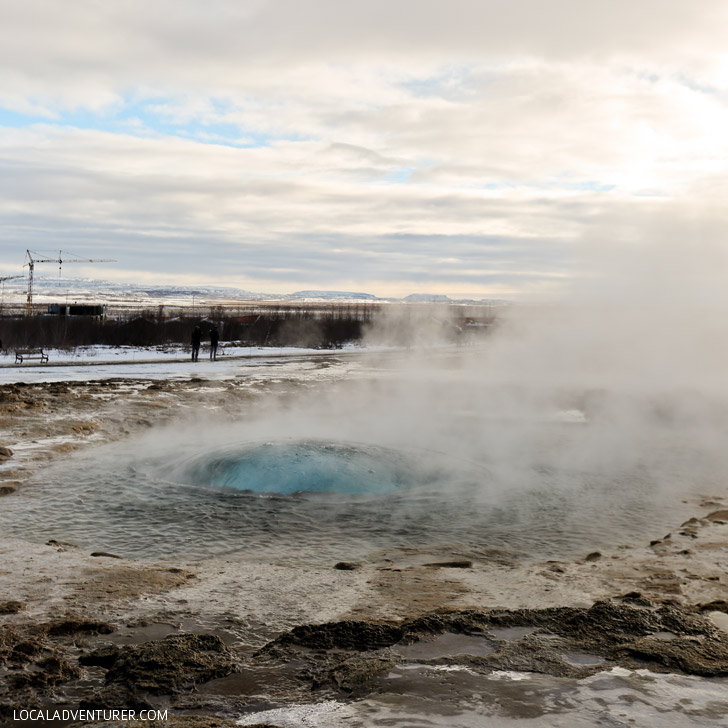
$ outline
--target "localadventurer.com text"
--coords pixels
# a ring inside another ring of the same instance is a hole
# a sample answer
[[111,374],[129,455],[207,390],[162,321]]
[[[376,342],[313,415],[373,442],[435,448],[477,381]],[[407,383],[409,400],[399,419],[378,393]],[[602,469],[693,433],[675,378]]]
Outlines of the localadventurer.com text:
[[114,709],[110,710],[94,709],[78,709],[74,710],[68,709],[22,709],[13,711],[13,719],[18,722],[31,721],[71,721],[75,722],[80,721],[106,721],[119,720],[124,721],[143,720],[167,720],[167,710],[142,710],[138,712],[131,709]]

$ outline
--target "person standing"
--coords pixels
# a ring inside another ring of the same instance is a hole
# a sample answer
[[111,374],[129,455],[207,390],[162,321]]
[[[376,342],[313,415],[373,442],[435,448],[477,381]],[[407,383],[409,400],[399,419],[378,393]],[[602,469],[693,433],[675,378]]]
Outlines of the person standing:
[[218,327],[214,325],[210,331],[210,340],[211,344],[210,349],[210,360],[216,360],[218,344],[219,340],[219,332]]
[[192,349],[192,361],[198,361],[200,347],[202,334],[199,324],[193,328],[191,339]]

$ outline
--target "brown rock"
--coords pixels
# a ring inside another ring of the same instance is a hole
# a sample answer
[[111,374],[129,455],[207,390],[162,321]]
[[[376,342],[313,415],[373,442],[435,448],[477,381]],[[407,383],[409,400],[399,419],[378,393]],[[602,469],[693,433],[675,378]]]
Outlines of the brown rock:
[[58,541],[54,539],[50,539],[50,540],[46,542],[46,545],[61,548],[68,548],[66,547],[75,548],[77,545],[69,543]]
[[114,660],[106,677],[106,683],[124,686],[135,692],[156,694],[175,693],[185,688],[228,675],[235,671],[237,665],[233,655],[218,636],[207,634],[181,634],[170,636],[162,640],[148,642],[142,645],[124,647]]
[[691,517],[691,518],[681,524],[681,527],[685,527],[691,525],[699,525],[699,521],[696,517]]
[[0,602],[0,614],[12,614],[17,613],[24,609],[25,609],[25,604],[19,601],[15,600],[6,601]]
[[716,600],[706,603],[700,604],[698,607],[701,612],[719,611],[721,612],[728,613],[728,601],[724,600]]
[[57,636],[81,633],[98,635],[99,634],[109,634],[113,632],[115,628],[107,623],[70,616],[63,619],[53,621],[40,626],[49,636]]
[[74,451],[77,447],[74,443],[59,443],[61,444],[54,445],[52,449],[56,452],[64,454]]
[[31,638],[16,643],[12,648],[10,655],[10,659],[17,663],[26,663],[30,661],[44,650],[45,646],[41,639]]
[[121,653],[121,648],[114,645],[106,645],[91,652],[83,654],[79,658],[79,664],[85,666],[99,666],[108,669],[116,662]]
[[728,523],[728,510],[723,509],[711,512],[705,518],[713,522],[721,522]]
[[63,658],[53,655],[34,664],[39,668],[39,671],[23,673],[14,676],[13,682],[16,688],[33,687],[40,688],[55,685],[79,677],[80,673],[79,669]]

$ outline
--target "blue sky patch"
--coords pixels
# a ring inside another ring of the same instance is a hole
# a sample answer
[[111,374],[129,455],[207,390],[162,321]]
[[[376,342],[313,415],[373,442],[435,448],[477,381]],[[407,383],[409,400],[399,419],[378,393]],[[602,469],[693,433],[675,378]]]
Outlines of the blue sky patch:
[[246,129],[237,124],[215,121],[215,117],[224,116],[230,109],[222,102],[212,100],[211,122],[196,116],[175,119],[175,107],[180,108],[173,100],[160,98],[149,98],[142,101],[128,100],[122,104],[99,111],[79,109],[61,111],[53,118],[39,114],[29,114],[0,107],[0,125],[9,128],[23,128],[38,124],[129,134],[136,136],[174,136],[193,140],[200,143],[217,144],[242,148],[253,148],[270,146],[273,142],[283,139],[303,141],[304,137],[295,134],[275,135],[255,129]]

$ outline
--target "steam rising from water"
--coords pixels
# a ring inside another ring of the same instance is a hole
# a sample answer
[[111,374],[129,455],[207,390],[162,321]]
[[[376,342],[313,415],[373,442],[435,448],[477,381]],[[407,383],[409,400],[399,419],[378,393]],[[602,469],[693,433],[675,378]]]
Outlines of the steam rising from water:
[[[477,458],[408,445],[409,431],[371,433],[390,440],[390,446],[340,438],[370,422],[363,415],[337,418],[292,418],[283,412],[247,422],[207,425],[205,437],[193,429],[172,428],[150,432],[146,437],[94,451],[46,470],[0,513],[0,524],[7,532],[44,541],[51,537],[131,557],[180,556],[194,558],[235,555],[247,559],[330,564],[343,559],[363,559],[376,550],[404,547],[474,558],[486,557],[490,548],[501,548],[528,559],[573,557],[644,536],[649,528],[667,529],[692,513],[681,501],[688,491],[683,473],[695,471],[692,451],[667,438],[662,448],[660,477],[647,467],[625,464],[593,469],[553,467],[546,447],[539,466],[525,461],[517,467],[499,463],[498,450],[485,447]],[[463,416],[438,445],[461,445],[467,452],[474,438],[509,430],[508,422]],[[590,438],[589,426],[570,417],[545,419],[533,424],[535,432],[550,432],[554,444]],[[305,422],[306,438],[291,436]],[[299,415],[306,408],[299,402],[293,410]]]
[[[347,379],[290,399],[260,401],[238,416],[222,415],[190,427],[174,426],[156,430],[133,443],[131,452],[117,447],[95,463],[68,468],[69,490],[44,495],[59,520],[74,513],[97,523],[99,508],[114,509],[114,523],[100,536],[107,548],[148,555],[161,548],[206,554],[234,551],[242,539],[248,552],[267,548],[342,556],[396,544],[449,544],[461,550],[503,546],[535,557],[558,556],[660,534],[696,509],[682,500],[724,494],[728,463],[728,349],[726,342],[725,252],[712,247],[702,266],[694,249],[672,248],[664,258],[661,249],[622,245],[618,250],[624,269],[602,256],[570,300],[558,306],[521,306],[504,316],[495,332],[476,347],[440,345],[433,339],[446,313],[436,308],[421,308],[421,323],[407,314],[409,329],[425,331],[424,345],[405,352],[363,356],[348,364]],[[77,484],[93,477],[80,508],[64,506]],[[135,549],[127,527],[136,523],[143,531],[134,536],[151,549]],[[395,309],[379,331],[399,331]],[[209,485],[253,491],[258,494],[215,491]],[[157,510],[146,520],[139,502]],[[180,472],[179,456],[191,458]]]

